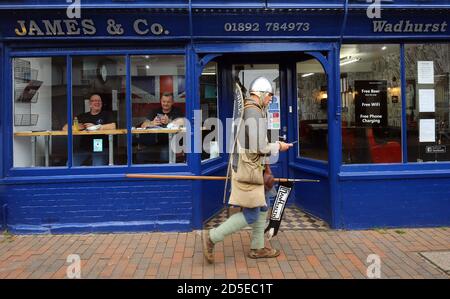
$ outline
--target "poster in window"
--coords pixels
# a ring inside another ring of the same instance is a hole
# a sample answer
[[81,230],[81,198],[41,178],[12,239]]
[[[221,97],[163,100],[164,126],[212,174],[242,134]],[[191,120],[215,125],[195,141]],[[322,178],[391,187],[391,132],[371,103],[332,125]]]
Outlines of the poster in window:
[[355,80],[355,118],[356,126],[363,127],[386,127],[388,122],[387,121],[387,80]]

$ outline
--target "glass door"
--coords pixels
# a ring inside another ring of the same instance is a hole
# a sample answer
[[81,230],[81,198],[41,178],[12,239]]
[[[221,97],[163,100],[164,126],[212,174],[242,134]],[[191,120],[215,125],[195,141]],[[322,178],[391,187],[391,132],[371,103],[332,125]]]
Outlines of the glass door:
[[[250,84],[257,78],[262,76],[268,79],[272,84],[274,95],[271,102],[267,108],[268,126],[268,132],[269,142],[274,142],[281,139],[286,138],[286,127],[282,118],[282,112],[285,107],[285,100],[283,95],[285,93],[281,76],[282,71],[279,64],[268,64],[264,63],[258,64],[241,63],[232,65],[232,79],[233,87],[239,85],[244,98],[248,98],[250,96],[249,91]],[[283,154],[271,157],[271,167],[272,171],[276,177],[282,177],[286,175],[287,171],[287,158],[285,154]]]

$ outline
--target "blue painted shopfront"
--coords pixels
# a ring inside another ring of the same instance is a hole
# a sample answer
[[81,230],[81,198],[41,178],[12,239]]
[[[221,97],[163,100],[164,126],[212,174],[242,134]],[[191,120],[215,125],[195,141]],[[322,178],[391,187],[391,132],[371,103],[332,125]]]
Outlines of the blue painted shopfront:
[[[65,0],[26,0],[20,1],[3,1],[0,5],[0,56],[2,60],[0,78],[0,224],[14,233],[48,233],[146,231],[188,231],[202,228],[203,223],[222,208],[223,181],[207,181],[129,179],[124,176],[129,173],[145,173],[191,175],[226,175],[228,157],[225,153],[214,159],[202,161],[201,154],[188,153],[184,164],[134,165],[129,157],[126,164],[106,167],[72,167],[72,151],[68,153],[68,167],[14,167],[13,132],[13,58],[58,56],[67,61],[67,83],[72,81],[72,60],[79,56],[118,55],[125,57],[127,101],[126,99],[127,130],[131,131],[130,64],[132,55],[183,55],[186,68],[186,116],[193,124],[197,118],[193,111],[201,109],[199,89],[201,72],[209,62],[218,62],[218,116],[223,121],[232,116],[231,69],[234,62],[279,64],[282,105],[281,125],[285,127],[287,140],[297,140],[298,127],[295,76],[295,62],[310,56],[319,62],[324,71],[328,90],[326,113],[328,121],[328,162],[299,157],[298,148],[282,155],[274,170],[278,176],[319,179],[321,183],[297,184],[290,203],[325,220],[333,229],[360,229],[380,227],[450,226],[450,162],[408,163],[405,131],[402,132],[402,162],[387,164],[344,164],[342,154],[342,114],[339,54],[342,45],[348,43],[399,43],[402,60],[408,43],[450,42],[450,1],[431,0],[427,2],[410,0],[382,2],[382,17],[377,24],[366,16],[367,2],[354,0],[264,1],[149,1],[139,0],[131,1],[81,0],[81,19],[68,19],[66,15],[67,4]],[[194,129],[189,137],[192,147],[201,147],[201,129]],[[71,98],[73,89],[67,84],[67,118],[70,129],[72,124]],[[407,20],[412,24],[431,24],[426,31],[405,28]],[[403,59],[400,63],[400,86],[406,86],[405,64]],[[402,130],[406,127],[406,111],[402,109]],[[274,24],[295,24],[291,31],[288,26],[273,28]],[[132,157],[132,149],[128,147],[126,156]],[[68,148],[72,148],[72,139],[68,138]],[[126,136],[128,144],[132,143],[131,135]],[[406,88],[401,89],[403,102]]]

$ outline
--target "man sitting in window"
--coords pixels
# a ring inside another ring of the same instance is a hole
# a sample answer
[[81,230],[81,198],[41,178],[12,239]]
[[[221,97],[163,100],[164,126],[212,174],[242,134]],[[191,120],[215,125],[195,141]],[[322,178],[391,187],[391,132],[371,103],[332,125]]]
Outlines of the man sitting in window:
[[[80,137],[79,149],[74,151],[73,160],[73,166],[79,166],[84,165],[90,157],[91,158],[93,166],[107,165],[108,159],[108,135],[84,135]],[[116,129],[116,125],[114,121],[112,113],[108,111],[102,111],[102,98],[97,94],[92,94],[89,100],[89,105],[90,111],[76,116],[78,120],[78,130],[82,130],[86,129],[91,130],[111,130]],[[63,130],[67,130],[67,124],[63,126]]]
[[165,128],[172,121],[183,116],[180,110],[173,106],[174,102],[173,95],[172,93],[163,93],[160,100],[161,107],[155,110],[151,111],[148,115],[146,119],[141,125],[142,129],[143,128],[154,126],[159,126]]
[[[150,112],[147,116],[145,121],[141,124],[141,128],[156,127],[166,128],[168,124],[177,119],[183,118],[184,117],[181,111],[175,107],[173,107],[174,102],[173,93],[163,93],[160,99],[160,103],[161,107]],[[159,150],[159,163],[169,163],[169,143],[168,134],[159,133],[161,134],[142,134],[139,138],[139,142],[141,146],[148,147]],[[145,153],[139,153],[137,157],[137,163],[145,163],[149,160]]]

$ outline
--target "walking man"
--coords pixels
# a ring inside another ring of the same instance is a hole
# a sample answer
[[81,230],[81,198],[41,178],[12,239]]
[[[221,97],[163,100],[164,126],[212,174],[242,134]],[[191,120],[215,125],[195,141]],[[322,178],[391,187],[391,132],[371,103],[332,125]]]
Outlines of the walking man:
[[[223,241],[225,237],[250,225],[252,229],[251,249],[248,255],[251,258],[271,258],[276,257],[280,254],[279,250],[265,247],[264,236],[264,231],[268,210],[268,198],[265,194],[265,185],[273,185],[273,178],[270,172],[270,168],[266,164],[270,155],[277,155],[279,151],[287,151],[293,144],[281,142],[269,143],[267,135],[267,125],[266,108],[272,99],[273,93],[273,88],[269,80],[263,77],[259,77],[251,83],[249,90],[251,96],[244,101],[244,108],[242,120],[237,133],[237,152],[233,154],[231,159],[232,167],[230,204],[242,207],[242,212],[234,214],[218,227],[210,230],[202,230],[203,253],[209,263],[214,263],[214,246],[219,242]],[[262,170],[266,169],[265,176]]]

